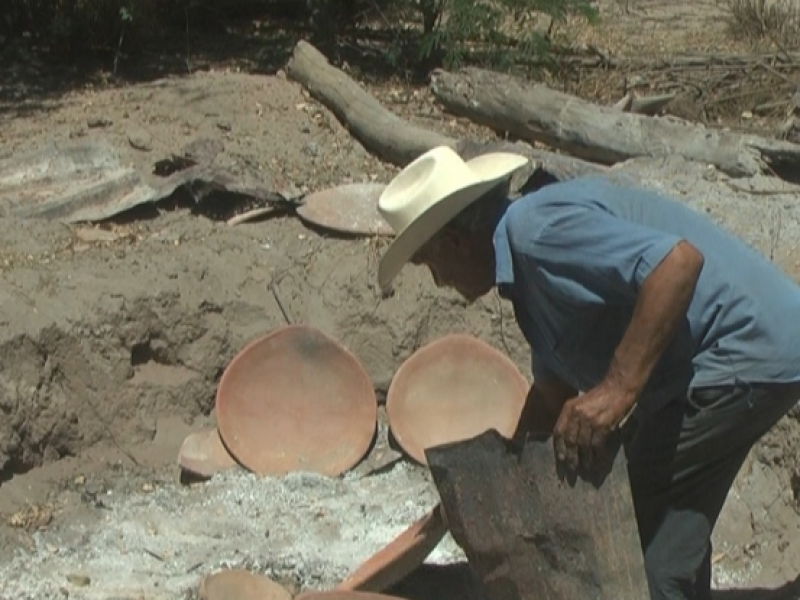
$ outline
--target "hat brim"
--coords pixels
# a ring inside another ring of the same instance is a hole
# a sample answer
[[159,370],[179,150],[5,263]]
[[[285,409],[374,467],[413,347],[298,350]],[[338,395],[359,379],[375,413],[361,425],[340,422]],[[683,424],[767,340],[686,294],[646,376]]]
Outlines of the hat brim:
[[383,289],[388,288],[397,275],[413,256],[451,220],[467,207],[510,175],[530,161],[527,157],[510,153],[489,153],[477,157],[468,163],[479,179],[476,183],[460,189],[437,202],[430,207],[404,229],[397,234],[381,258],[378,270],[378,284]]

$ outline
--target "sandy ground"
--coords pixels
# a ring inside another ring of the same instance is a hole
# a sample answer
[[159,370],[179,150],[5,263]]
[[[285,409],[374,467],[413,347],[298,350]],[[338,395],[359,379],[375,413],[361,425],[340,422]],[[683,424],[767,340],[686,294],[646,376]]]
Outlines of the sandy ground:
[[[98,227],[0,219],[0,514],[0,598],[151,599],[193,597],[199,576],[224,566],[242,566],[274,576],[293,591],[330,586],[432,506],[436,497],[425,470],[402,461],[384,472],[335,480],[300,474],[282,479],[260,479],[238,471],[190,487],[179,482],[175,457],[186,434],[212,425],[215,384],[228,361],[247,341],[286,322],[278,304],[284,305],[292,321],[310,323],[337,337],[362,360],[381,398],[401,361],[426,342],[450,332],[469,332],[509,354],[527,376],[529,355],[507,304],[492,295],[467,308],[455,294],[434,289],[428,275],[414,266],[403,271],[395,296],[381,301],[374,284],[381,241],[337,239],[308,229],[290,217],[231,227],[200,211],[164,206]],[[126,162],[148,177],[154,163],[199,138],[215,138],[224,145],[216,163],[231,168],[241,165],[259,169],[276,188],[304,191],[352,181],[387,181],[396,170],[372,158],[331,115],[284,78],[220,69],[130,86],[82,89],[42,102],[36,96],[0,107],[0,156],[80,138],[111,142]],[[796,495],[800,463],[795,447],[800,431],[797,415],[790,415],[755,449],[732,491],[716,533],[715,579],[719,588],[784,587],[782,596],[719,594],[719,598],[800,598],[792,584],[800,567],[800,520]],[[620,175],[669,191],[697,210],[705,212],[776,262],[795,279],[799,277],[800,197],[738,191],[776,189],[778,183],[766,177],[731,182],[703,165],[668,159],[630,162],[618,168]],[[413,121],[453,134],[479,131],[441,113],[425,94],[390,86],[380,89],[380,100]],[[466,597],[470,586],[462,567],[431,570],[422,579],[410,580],[400,592],[414,599]],[[447,537],[428,562],[442,564],[461,562],[462,554]],[[617,12],[621,29],[642,10],[656,11],[655,3],[631,3],[632,13]],[[378,446],[387,444],[383,426]]]

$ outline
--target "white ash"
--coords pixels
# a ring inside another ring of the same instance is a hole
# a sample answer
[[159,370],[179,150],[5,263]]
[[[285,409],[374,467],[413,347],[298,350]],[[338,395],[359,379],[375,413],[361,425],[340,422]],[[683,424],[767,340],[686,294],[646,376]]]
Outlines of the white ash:
[[[20,550],[11,562],[0,567],[0,592],[18,600],[58,598],[68,592],[69,598],[90,600],[190,597],[202,575],[219,569],[243,567],[266,574],[278,580],[295,582],[301,589],[323,589],[336,583],[434,506],[438,499],[434,488],[420,469],[401,462],[388,472],[364,478],[331,479],[309,474],[293,474],[283,478],[261,478],[241,471],[222,474],[203,484],[186,488],[177,483],[125,497],[108,496],[103,501],[109,507],[63,529],[58,527],[33,535],[36,547],[33,551]],[[465,560],[461,551],[447,535],[428,560],[440,564]],[[71,584],[74,575],[89,577],[90,584],[82,587]]]

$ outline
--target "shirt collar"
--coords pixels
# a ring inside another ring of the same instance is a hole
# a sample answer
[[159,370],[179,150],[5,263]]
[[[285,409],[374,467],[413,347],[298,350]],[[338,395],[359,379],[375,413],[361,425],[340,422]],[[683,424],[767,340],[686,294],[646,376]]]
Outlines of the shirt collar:
[[493,242],[495,254],[495,282],[501,296],[506,296],[513,285],[514,281],[513,262],[509,243],[506,223],[508,217],[507,210],[511,203],[507,202],[503,206],[500,219],[493,235]]

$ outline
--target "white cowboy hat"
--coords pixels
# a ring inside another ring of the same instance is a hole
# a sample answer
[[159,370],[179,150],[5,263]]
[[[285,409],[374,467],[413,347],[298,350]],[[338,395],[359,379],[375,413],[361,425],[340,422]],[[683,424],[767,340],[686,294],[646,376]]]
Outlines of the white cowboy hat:
[[396,235],[381,259],[378,271],[379,286],[385,289],[414,254],[452,219],[468,206],[528,162],[528,158],[518,154],[497,152],[484,154],[466,162],[451,148],[443,146],[432,149],[419,157],[403,169],[389,184],[382,193],[378,202],[378,211]]

